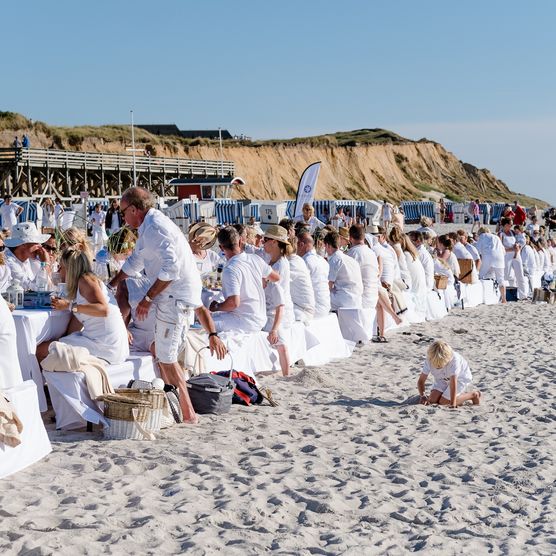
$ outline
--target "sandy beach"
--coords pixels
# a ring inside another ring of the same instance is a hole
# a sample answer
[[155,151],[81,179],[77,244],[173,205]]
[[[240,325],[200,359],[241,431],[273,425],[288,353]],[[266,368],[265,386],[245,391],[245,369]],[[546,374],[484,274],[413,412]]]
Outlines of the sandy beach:
[[[265,377],[262,383],[272,388],[280,407],[234,408],[227,417],[202,417],[199,426],[178,426],[163,432],[156,442],[104,441],[100,432],[58,432],[49,427],[54,452],[43,461],[3,482],[0,492],[0,549],[3,554],[232,554],[401,554],[413,551],[441,554],[473,553],[553,554],[556,523],[553,468],[555,408],[554,306],[522,303],[453,311],[440,322],[428,322],[394,334],[388,344],[359,347],[351,359],[321,368],[300,368],[292,378]],[[483,391],[483,406],[452,409],[414,405],[417,379],[430,337],[446,339],[470,361],[476,387]]]

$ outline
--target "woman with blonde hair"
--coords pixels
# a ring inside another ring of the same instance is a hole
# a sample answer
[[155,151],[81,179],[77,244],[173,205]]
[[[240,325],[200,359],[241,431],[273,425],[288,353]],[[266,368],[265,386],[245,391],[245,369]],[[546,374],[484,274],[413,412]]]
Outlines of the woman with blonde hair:
[[58,239],[60,250],[61,252],[70,247],[76,246],[88,256],[91,261],[94,259],[93,254],[89,243],[85,231],[75,227],[71,227],[67,229],[58,231]]
[[401,244],[404,235],[400,228],[396,226],[392,226],[389,233],[389,242],[395,253],[396,254],[400,271],[400,278],[405,283],[408,288],[411,288],[411,275],[409,271],[404,253]]
[[[124,362],[129,355],[128,335],[120,312],[111,293],[93,272],[91,260],[85,251],[77,245],[65,249],[60,260],[60,272],[67,289],[67,298],[52,297],[52,307],[57,310],[69,310],[73,313],[66,334],[59,341],[70,345],[88,348],[89,354],[105,360],[112,365]],[[37,354],[40,363],[48,353],[49,341],[38,345]]]

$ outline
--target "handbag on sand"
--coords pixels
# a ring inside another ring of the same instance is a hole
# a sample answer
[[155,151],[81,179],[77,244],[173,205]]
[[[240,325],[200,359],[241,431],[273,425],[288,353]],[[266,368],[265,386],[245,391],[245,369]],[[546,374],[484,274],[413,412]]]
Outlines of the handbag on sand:
[[[235,385],[232,400],[232,404],[238,404],[248,406],[253,404],[260,405],[265,398],[258,388],[255,380],[250,376],[245,373],[237,371],[232,371],[232,379]],[[226,371],[221,371],[215,374],[222,376],[229,373]]]
[[[228,377],[210,373],[204,373],[191,377],[186,383],[191,402],[196,413],[203,414],[223,414],[229,412],[231,408],[234,389],[234,383],[232,379],[233,367],[233,360],[229,371],[225,371]],[[197,354],[196,359],[200,356],[201,350],[207,348],[202,348]]]

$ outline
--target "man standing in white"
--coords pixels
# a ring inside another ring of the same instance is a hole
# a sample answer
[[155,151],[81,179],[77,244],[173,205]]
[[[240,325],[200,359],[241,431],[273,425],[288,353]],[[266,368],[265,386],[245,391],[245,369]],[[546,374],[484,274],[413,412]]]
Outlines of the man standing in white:
[[16,225],[19,215],[23,212],[23,208],[17,204],[13,204],[11,195],[6,195],[4,198],[4,202],[0,208],[0,215],[2,219],[2,228],[11,232],[12,228]]
[[216,312],[213,317],[217,331],[234,331],[248,333],[261,331],[267,322],[265,296],[263,288],[263,280],[278,282],[280,277],[260,256],[243,252],[240,245],[240,237],[236,229],[230,225],[219,231],[218,236],[219,246],[227,261],[222,273],[222,292],[225,300],[221,302],[213,301],[210,306],[210,311]]
[[302,257],[309,271],[313,288],[315,300],[315,313],[314,318],[324,317],[330,313],[331,306],[330,297],[330,291],[328,283],[329,266],[326,260],[317,254],[314,248],[314,241],[312,235],[307,232],[301,232],[297,238],[297,254]]
[[502,303],[506,303],[506,294],[504,276],[506,251],[499,237],[491,233],[489,229],[481,226],[478,230],[479,238],[475,245],[482,258],[479,279],[493,278],[497,281],[500,289],[501,299]]
[[434,262],[429,252],[424,244],[423,236],[421,232],[417,231],[412,231],[408,234],[410,239],[417,251],[419,259],[423,267],[425,272],[426,284],[429,291],[434,288]]
[[334,232],[329,232],[324,239],[324,245],[328,257],[329,267],[329,274],[328,278],[331,295],[331,306],[333,310],[344,309],[362,309],[363,286],[360,268],[358,264],[353,258],[349,257],[339,250],[339,235]]
[[[138,238],[134,251],[124,264],[121,271],[110,281],[110,286],[115,287],[120,281],[144,271],[151,285],[147,292],[136,308],[136,317],[143,321],[151,310],[156,311],[155,340],[155,349],[162,376],[165,382],[176,386],[180,394],[180,402],[185,422],[196,423],[197,418],[188,394],[184,374],[178,362],[178,354],[184,343],[189,324],[189,313],[201,305],[201,279],[190,247],[185,237],[177,226],[161,212],[155,209],[154,199],[149,191],[140,187],[131,187],[123,193],[121,200],[121,211],[128,226],[138,230]],[[216,334],[214,330],[208,336]]]
[[357,261],[360,267],[363,285],[363,295],[362,304],[363,308],[375,308],[378,300],[379,273],[378,260],[375,252],[365,244],[365,228],[361,225],[352,225],[349,230],[349,234],[351,247],[346,254]]

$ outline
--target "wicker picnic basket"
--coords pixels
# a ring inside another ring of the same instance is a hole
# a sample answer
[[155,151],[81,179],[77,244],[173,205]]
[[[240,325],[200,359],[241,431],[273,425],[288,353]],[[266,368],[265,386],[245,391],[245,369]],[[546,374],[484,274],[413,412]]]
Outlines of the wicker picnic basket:
[[160,432],[162,415],[166,402],[165,392],[162,390],[152,389],[122,388],[120,389],[116,389],[116,394],[120,394],[137,400],[148,402],[151,409],[152,410],[150,416],[145,425],[146,429],[152,432]]
[[107,394],[98,399],[104,403],[104,415],[108,423],[104,430],[104,436],[108,439],[132,439],[137,440],[154,439],[154,435],[146,429],[146,425],[151,416],[152,411],[150,402],[118,394]]
[[473,271],[475,264],[474,259],[458,259],[460,269],[460,273],[459,278],[460,282],[467,284],[473,284]]
[[447,276],[439,275],[434,275],[435,287],[436,290],[444,290],[447,288],[448,282],[448,278]]

